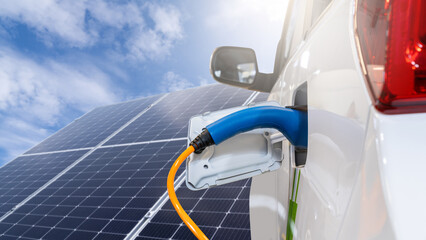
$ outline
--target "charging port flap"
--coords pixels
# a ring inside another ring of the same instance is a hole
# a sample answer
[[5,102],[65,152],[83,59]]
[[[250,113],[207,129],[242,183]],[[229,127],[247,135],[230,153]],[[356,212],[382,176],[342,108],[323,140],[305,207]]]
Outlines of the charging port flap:
[[[226,184],[244,179],[277,169],[281,166],[282,158],[282,142],[285,138],[280,132],[274,129],[265,128],[263,129],[256,129],[245,133],[239,134],[226,140],[222,144],[209,146],[200,154],[192,154],[186,163],[187,175],[186,181],[187,187],[193,190],[199,190],[218,185]],[[247,108],[257,106],[280,106],[275,102],[263,102],[253,105],[238,107],[197,115],[191,118],[189,124],[189,142],[199,135],[206,126],[213,122],[234,112]]]

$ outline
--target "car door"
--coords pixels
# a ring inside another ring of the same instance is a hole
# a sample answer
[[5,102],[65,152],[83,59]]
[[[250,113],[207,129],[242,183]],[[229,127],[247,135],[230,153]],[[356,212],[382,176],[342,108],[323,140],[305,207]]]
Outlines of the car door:
[[277,101],[283,106],[308,105],[309,123],[309,140],[306,164],[298,163],[295,149],[284,142],[286,150],[282,166],[278,171],[253,178],[250,202],[252,235],[253,239],[261,239],[261,233],[269,239],[312,239],[336,239],[348,203],[360,162],[369,105],[369,98],[361,75],[354,45],[352,1],[304,0],[302,1],[290,1],[282,38],[283,50],[279,50],[283,56],[282,70],[277,82],[268,99]]

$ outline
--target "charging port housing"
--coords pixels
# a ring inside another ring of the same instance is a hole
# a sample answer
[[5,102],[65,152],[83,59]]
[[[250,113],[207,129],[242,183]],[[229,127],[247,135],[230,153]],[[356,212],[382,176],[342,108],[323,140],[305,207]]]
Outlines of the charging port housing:
[[[215,186],[229,183],[241,180],[280,168],[283,158],[282,141],[287,139],[276,129],[262,128],[239,134],[224,141],[222,144],[209,146],[201,154],[192,154],[186,164],[187,174],[186,183],[188,188],[192,190],[199,190]],[[256,106],[280,106],[275,102],[262,102],[253,105],[238,107],[197,115],[191,118],[189,124],[189,143],[198,136],[206,126],[227,115],[248,108]]]

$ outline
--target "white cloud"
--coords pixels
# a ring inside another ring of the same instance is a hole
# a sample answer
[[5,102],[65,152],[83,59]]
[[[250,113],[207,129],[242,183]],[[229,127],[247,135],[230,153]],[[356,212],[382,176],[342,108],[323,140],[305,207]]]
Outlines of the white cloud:
[[178,74],[175,73],[171,71],[168,72],[164,74],[162,83],[160,85],[162,89],[160,90],[167,92],[172,92],[194,87],[194,84],[189,81]]
[[144,60],[148,58],[151,59],[158,59],[162,58],[168,54],[171,47],[171,43],[168,39],[164,39],[156,32],[152,30],[145,31],[141,30],[139,31],[135,31],[132,37],[128,40],[126,45],[128,49],[127,58],[132,60],[136,60],[140,59]]
[[0,25],[0,37],[1,39],[5,39],[9,38],[9,34],[8,33],[4,27]]
[[75,46],[88,45],[91,41],[91,35],[84,31],[84,18],[85,14],[84,7],[85,2],[77,1],[63,1],[59,2],[55,1],[45,0],[36,1],[28,0],[17,1],[1,0],[0,16],[22,22],[35,29],[44,40],[49,34],[53,34],[67,41],[70,45]]
[[[0,0],[0,18],[14,21],[26,24],[36,32],[46,45],[51,46],[56,43],[79,48],[85,48],[93,46],[99,41],[116,45],[116,53],[109,56],[118,56],[117,60],[134,60],[139,61],[149,59],[161,59],[168,55],[170,50],[175,42],[182,38],[182,17],[180,11],[174,6],[165,4],[132,2],[120,3],[101,0],[79,1],[41,0],[37,1],[27,0],[18,1]],[[147,21],[152,23],[146,25]]]
[[254,48],[256,52],[260,71],[267,72],[272,72],[273,70],[276,48],[280,37],[286,11],[288,0],[218,0],[209,6],[209,10],[203,20],[205,31],[210,33],[214,38],[215,44],[222,45],[228,45]]
[[214,83],[214,82],[213,80],[209,80],[205,78],[201,77],[198,77],[198,78],[200,82],[200,86],[202,86]]
[[0,52],[0,148],[8,150],[11,157],[21,153],[51,133],[46,128],[61,126],[67,121],[69,111],[86,112],[96,106],[109,104],[120,100],[116,88],[112,86],[107,76],[101,71],[94,67],[87,66],[83,67],[60,63],[50,60],[36,61],[29,59],[14,51],[3,47]]
[[108,104],[118,99],[115,95],[109,88],[107,76],[95,68],[91,69],[75,69],[75,66],[71,66],[47,60],[43,65],[22,56],[14,51],[6,49],[0,49],[0,83],[2,87],[0,91],[0,110],[20,109],[28,111],[27,113],[49,124],[55,124],[54,117],[60,114],[62,104],[70,104],[77,109],[82,111],[86,111],[91,107],[101,104]]
[[175,42],[183,37],[181,14],[177,8],[169,5],[163,6],[149,4],[148,7],[149,11],[149,15],[154,23],[154,28],[141,28],[135,29],[126,44],[128,51],[128,57],[131,59],[155,59],[153,60],[161,59],[168,55]]
[[[95,106],[104,105],[119,101],[121,89],[111,84],[108,74],[114,75],[125,80],[127,73],[119,67],[121,63],[113,64],[122,61],[138,64],[145,60],[160,60],[169,55],[171,50],[177,41],[183,38],[182,16],[180,10],[167,3],[131,1],[124,2],[103,0],[84,0],[80,1],[66,0],[22,0],[18,1],[0,0],[0,50],[0,150],[5,149],[9,153],[8,161],[43,139],[53,133],[46,129],[56,129],[74,118],[76,114],[86,112]],[[101,46],[112,46],[105,50],[104,54],[93,59],[102,70],[90,63],[91,59],[75,60],[78,56],[70,54],[74,61],[68,59],[67,63],[48,58],[33,60],[10,48],[7,42],[13,39],[14,27],[18,24],[24,24],[37,35],[39,40],[52,49],[67,50],[75,49],[84,57],[91,56],[84,51]],[[173,83],[170,89],[192,86],[188,81],[179,83]],[[98,59],[109,58],[103,62]]]
[[190,88],[207,85],[208,84],[212,84],[213,82],[201,77],[198,77],[198,82],[196,81],[191,81],[172,71],[168,71],[163,75],[163,79],[161,83],[160,85],[159,83],[160,89],[160,91],[165,92],[171,92],[178,91]]
[[0,159],[0,165],[12,159],[21,154],[26,150],[35,145],[42,140],[48,136],[51,133],[45,129],[36,126],[18,118],[10,117],[0,118],[1,122],[0,129],[0,148],[8,150],[4,159]]
[[121,28],[128,24],[130,26],[137,25],[140,27],[144,25],[144,19],[142,13],[143,7],[137,4],[132,2],[124,4],[118,4],[101,0],[92,0],[87,2],[86,9],[91,13],[89,14],[101,24],[117,28]]
[[177,39],[182,38],[182,19],[180,11],[176,7],[170,6],[166,6],[150,5],[149,10],[150,8],[149,15],[153,20],[155,24],[155,30],[160,33],[165,35],[168,38],[173,39]]
[[[282,25],[286,9],[286,0],[235,0],[231,1],[227,0],[219,0],[211,7],[213,8],[210,15],[206,16],[206,23],[213,26],[222,26],[227,29],[234,29],[236,30],[243,25],[254,28],[252,24],[256,26],[267,22],[272,23],[277,22]],[[262,27],[269,27],[265,25]]]

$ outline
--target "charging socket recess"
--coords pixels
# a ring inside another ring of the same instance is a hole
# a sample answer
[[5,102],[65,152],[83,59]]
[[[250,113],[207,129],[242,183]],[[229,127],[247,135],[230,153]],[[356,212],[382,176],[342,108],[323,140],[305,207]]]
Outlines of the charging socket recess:
[[[187,177],[186,180],[187,187],[192,190],[199,190],[208,188],[214,186],[221,185],[241,180],[280,168],[283,157],[282,145],[282,141],[286,139],[280,132],[274,129],[266,128],[262,128],[239,134],[226,140],[220,144],[208,147],[200,154],[191,154],[186,164]],[[262,102],[253,105],[237,107],[213,112],[209,112],[192,117],[189,122],[189,142],[199,135],[206,126],[223,117],[237,111],[256,106],[281,106],[275,102]]]

